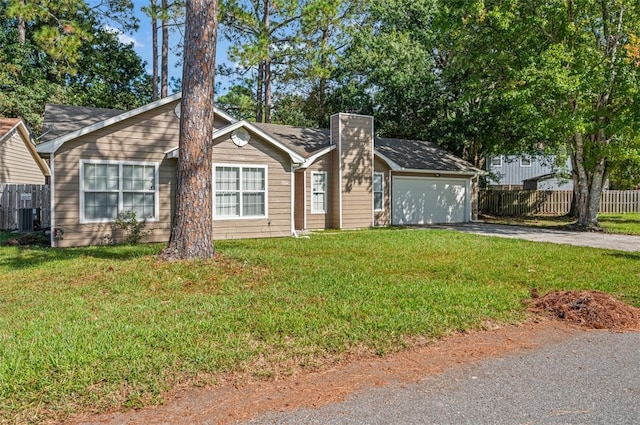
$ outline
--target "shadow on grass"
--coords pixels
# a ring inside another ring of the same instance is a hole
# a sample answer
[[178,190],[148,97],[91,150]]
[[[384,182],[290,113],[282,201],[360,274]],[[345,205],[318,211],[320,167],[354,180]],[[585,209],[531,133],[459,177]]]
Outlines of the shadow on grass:
[[634,224],[640,226],[640,220],[636,219],[626,219],[616,218],[606,217],[601,219],[600,220],[601,224],[604,223],[626,224]]
[[47,263],[71,261],[83,258],[92,258],[104,260],[120,261],[124,261],[151,255],[159,254],[165,244],[143,244],[139,245],[126,245],[100,246],[81,248],[56,248],[34,247],[0,247],[0,268],[21,269],[41,266]]
[[640,261],[640,252],[615,252],[611,253],[607,253],[606,255],[617,258],[639,261]]

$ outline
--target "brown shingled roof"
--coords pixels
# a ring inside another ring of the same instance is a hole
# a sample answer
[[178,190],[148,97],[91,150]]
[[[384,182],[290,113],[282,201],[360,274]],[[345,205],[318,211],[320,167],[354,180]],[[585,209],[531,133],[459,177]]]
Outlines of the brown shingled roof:
[[77,106],[46,104],[45,109],[43,131],[40,141],[45,142],[94,124],[123,113],[125,111],[103,108],[81,107]]
[[[434,143],[423,141],[388,138],[375,138],[375,151],[402,168],[410,170],[427,170],[447,172],[479,172],[471,164],[452,154]],[[45,108],[44,133],[41,138],[43,142],[53,139],[118,115],[125,111],[100,108],[95,108],[47,104]],[[265,132],[284,145],[304,158],[308,158],[314,154],[331,145],[330,133],[329,129],[319,129],[273,124],[258,123],[250,124]]]
[[330,134],[328,129],[317,129],[291,126],[274,124],[258,123],[250,123],[254,126],[268,133],[277,140],[305,158],[322,149],[327,147],[331,144],[330,139]]
[[436,144],[426,141],[410,140],[387,138],[376,138],[375,143],[375,150],[395,163],[402,168],[407,169],[440,171],[447,172],[479,172],[471,164],[452,154]]
[[22,120],[19,118],[0,118],[0,137],[4,135],[9,131],[17,124]]
[[[479,171],[469,163],[454,155],[434,143],[423,141],[388,138],[375,138],[375,151],[392,161],[400,167],[405,169],[420,170],[429,170],[447,172],[475,172]],[[331,144],[329,129],[316,129],[273,124],[253,123],[251,124],[268,133],[279,141],[306,158]]]

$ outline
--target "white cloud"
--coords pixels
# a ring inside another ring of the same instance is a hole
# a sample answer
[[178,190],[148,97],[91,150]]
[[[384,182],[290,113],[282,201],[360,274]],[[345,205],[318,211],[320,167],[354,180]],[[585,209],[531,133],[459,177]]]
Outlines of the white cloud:
[[120,30],[116,28],[106,25],[102,28],[107,31],[117,35],[118,39],[121,43],[126,45],[131,43],[136,48],[141,48],[145,46],[133,36],[124,33]]

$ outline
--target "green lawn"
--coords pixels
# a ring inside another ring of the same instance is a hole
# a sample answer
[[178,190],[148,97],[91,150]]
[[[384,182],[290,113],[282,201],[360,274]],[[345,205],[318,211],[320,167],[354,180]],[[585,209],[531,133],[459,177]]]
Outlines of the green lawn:
[[[605,232],[634,235],[640,235],[640,214],[636,213],[615,214],[607,213],[601,213],[599,216],[599,224]],[[575,223],[575,220],[563,216],[559,217],[539,216],[531,216],[527,217],[493,217],[485,221],[500,224],[509,224],[529,226],[538,226],[542,227],[559,228]]]
[[479,329],[487,322],[514,323],[527,317],[523,303],[533,286],[544,292],[553,289],[601,289],[640,307],[640,254],[609,251],[478,236],[446,230],[381,230],[317,234],[310,237],[218,242],[220,257],[215,260],[164,264],[153,257],[163,247],[156,245],[125,246],[61,250],[0,247],[0,422],[40,422],[84,410],[134,406],[157,402],[161,392],[179,383],[214,384],[216,374],[232,371],[266,378],[289,373],[301,367],[309,370],[330,364],[350,353],[382,354],[406,348],[421,337],[436,338],[455,331]]

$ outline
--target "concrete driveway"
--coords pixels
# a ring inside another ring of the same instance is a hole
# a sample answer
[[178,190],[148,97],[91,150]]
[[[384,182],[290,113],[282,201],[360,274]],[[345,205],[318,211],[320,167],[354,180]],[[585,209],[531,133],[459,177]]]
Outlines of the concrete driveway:
[[597,232],[576,232],[563,230],[507,225],[502,225],[483,223],[463,223],[465,224],[446,225],[437,227],[452,229],[458,231],[482,235],[509,238],[522,239],[539,242],[546,242],[607,249],[632,252],[636,252],[640,251],[640,236],[635,236],[603,233]]

